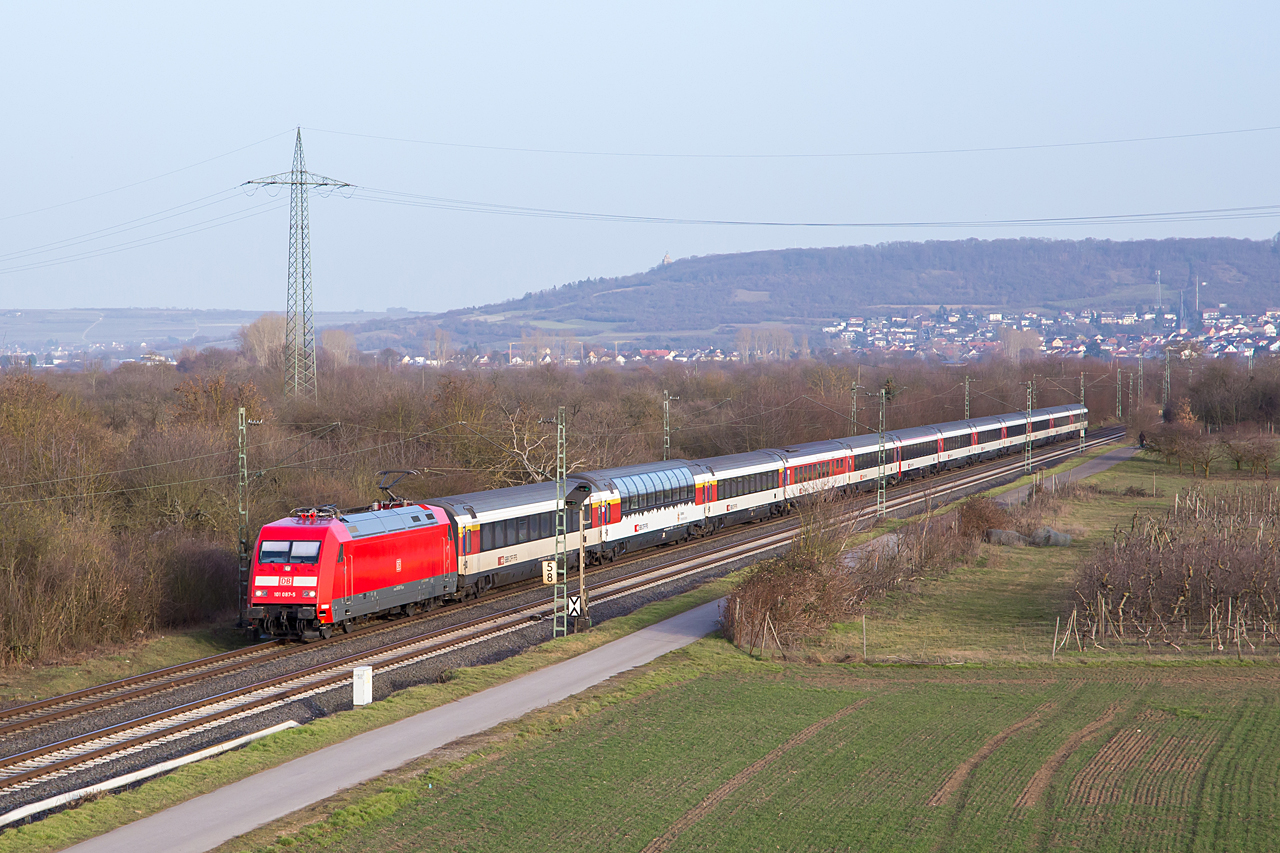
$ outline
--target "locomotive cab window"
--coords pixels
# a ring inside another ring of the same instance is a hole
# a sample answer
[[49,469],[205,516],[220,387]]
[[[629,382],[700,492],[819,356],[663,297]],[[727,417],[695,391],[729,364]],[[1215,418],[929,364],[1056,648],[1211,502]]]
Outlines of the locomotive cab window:
[[263,541],[260,546],[259,559],[259,563],[288,563],[290,544],[288,541]]
[[280,564],[317,564],[319,560],[319,553],[321,542],[317,540],[302,540],[298,541],[262,541],[259,552],[259,564],[271,563]]

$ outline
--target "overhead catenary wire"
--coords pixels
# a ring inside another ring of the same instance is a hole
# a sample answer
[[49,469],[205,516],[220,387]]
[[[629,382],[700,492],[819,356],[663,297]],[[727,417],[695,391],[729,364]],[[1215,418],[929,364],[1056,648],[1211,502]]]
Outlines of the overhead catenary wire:
[[[0,502],[0,508],[52,501],[93,498],[149,490],[166,488],[238,477],[238,472],[225,473],[162,483],[157,483],[126,487],[101,489],[70,495],[48,495]],[[309,460],[308,464],[327,461],[361,453],[367,453],[405,443],[403,441],[395,441],[369,447],[357,448]],[[285,465],[277,464],[254,470],[255,474],[259,476],[274,470],[288,470],[307,466]],[[456,425],[450,424],[420,433],[406,440],[413,440]],[[332,428],[333,424],[326,424],[318,429]],[[225,455],[225,451],[217,455]]]
[[512,153],[625,158],[761,160],[778,159],[824,159],[969,154],[1059,149],[1130,144],[1264,133],[1280,130],[1280,125],[1249,128],[1091,140],[996,146],[953,147],[947,148],[829,152],[751,153],[699,152],[668,152],[616,151],[507,146],[426,140],[306,127],[307,131],[349,137],[449,148]]
[[[222,450],[208,453],[126,468],[43,480],[11,485],[0,485],[0,491],[54,485],[60,483],[99,477],[117,476],[169,465],[184,464],[210,458],[226,456],[233,451]],[[304,439],[311,433],[330,428],[333,424],[327,424],[296,435],[291,435],[267,441],[247,445],[247,449],[258,449],[289,441]]]

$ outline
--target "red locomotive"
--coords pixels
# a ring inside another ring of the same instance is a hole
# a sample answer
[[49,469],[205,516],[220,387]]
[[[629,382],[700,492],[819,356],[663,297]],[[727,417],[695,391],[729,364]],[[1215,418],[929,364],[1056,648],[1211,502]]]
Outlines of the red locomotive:
[[456,552],[452,527],[442,508],[394,499],[363,511],[343,513],[331,507],[298,510],[290,517],[263,526],[253,555],[246,616],[253,633],[307,638],[328,637],[336,626],[349,631],[354,620],[376,613],[411,613],[431,607],[454,594],[457,588]]

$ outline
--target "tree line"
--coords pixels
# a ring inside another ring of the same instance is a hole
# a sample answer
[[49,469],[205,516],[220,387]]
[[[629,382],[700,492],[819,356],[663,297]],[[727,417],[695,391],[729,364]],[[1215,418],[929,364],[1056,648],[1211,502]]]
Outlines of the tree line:
[[[394,468],[419,470],[421,475],[401,485],[405,496],[421,499],[539,481],[555,470],[555,416],[560,405],[566,409],[569,465],[578,471],[662,459],[664,439],[664,391],[670,395],[670,456],[698,458],[876,431],[883,388],[887,429],[964,417],[966,373],[973,417],[1026,408],[1026,382],[1035,380],[1037,406],[1075,402],[1084,368],[1087,404],[1103,417],[1115,391],[1108,365],[1091,362],[999,362],[962,368],[915,361],[868,364],[812,359],[571,369],[549,364],[525,369],[466,370],[405,367],[355,354],[346,340],[327,336],[319,360],[319,400],[286,399],[278,330],[246,327],[237,350],[188,351],[173,366],[128,364],[109,372],[70,373],[13,368],[0,373],[0,505],[7,517],[0,534],[0,574],[6,606],[0,614],[0,659],[7,663],[47,658],[96,643],[122,641],[157,629],[229,617],[236,611],[238,409],[244,408],[252,423],[247,434],[250,540],[262,524],[309,506],[355,507],[379,498],[376,471]],[[1183,375],[1174,384],[1181,397],[1192,393]],[[1234,417],[1256,410],[1237,406]]]

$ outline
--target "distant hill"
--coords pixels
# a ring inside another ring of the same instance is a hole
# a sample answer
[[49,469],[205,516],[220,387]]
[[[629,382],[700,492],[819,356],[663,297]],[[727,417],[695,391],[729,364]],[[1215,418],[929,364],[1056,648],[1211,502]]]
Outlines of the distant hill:
[[868,246],[780,250],[686,258],[633,275],[580,281],[499,303],[425,318],[387,319],[351,327],[365,348],[434,340],[436,327],[446,330],[454,346],[489,346],[534,332],[600,340],[624,338],[656,344],[729,339],[738,326],[779,322],[800,329],[813,329],[829,320],[900,306],[989,307],[993,309],[1128,309],[1156,303],[1156,273],[1160,270],[1166,305],[1177,306],[1179,289],[1194,300],[1193,281],[1205,281],[1202,304],[1228,303],[1233,309],[1254,310],[1280,306],[1280,251],[1275,242],[1220,238],[1125,241],[1025,239],[899,242]]

